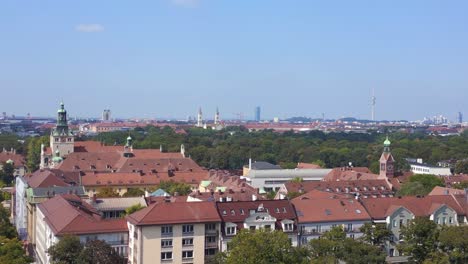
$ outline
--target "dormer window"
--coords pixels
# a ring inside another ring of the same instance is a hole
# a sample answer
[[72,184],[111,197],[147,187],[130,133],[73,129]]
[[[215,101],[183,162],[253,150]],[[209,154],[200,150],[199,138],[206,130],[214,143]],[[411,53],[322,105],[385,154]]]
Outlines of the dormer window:
[[280,212],[279,208],[275,208],[275,212],[277,213],[281,213]]
[[226,210],[223,210],[222,213],[224,216],[228,214],[227,213]]
[[235,215],[235,210],[233,209],[231,209],[231,215]]
[[285,225],[284,223],[283,230],[287,232],[288,231],[293,231],[293,224],[291,223],[286,223]]
[[226,235],[235,235],[236,233],[236,226],[230,226],[226,227]]
[[243,215],[244,215],[244,210],[242,209],[240,209],[240,214]]

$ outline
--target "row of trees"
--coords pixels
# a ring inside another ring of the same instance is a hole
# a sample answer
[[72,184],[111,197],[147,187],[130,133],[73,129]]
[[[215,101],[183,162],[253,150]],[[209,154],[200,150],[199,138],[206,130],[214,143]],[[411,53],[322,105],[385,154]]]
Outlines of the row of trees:
[[103,241],[99,240],[91,240],[82,245],[79,238],[75,236],[64,236],[60,241],[48,249],[52,264],[123,264],[128,262],[116,252],[113,248]]
[[[185,144],[188,154],[199,164],[208,168],[233,169],[239,169],[247,163],[249,156],[255,160],[267,161],[287,168],[295,166],[299,162],[318,162],[327,167],[347,166],[349,162],[353,162],[354,166],[363,166],[371,168],[374,172],[378,172],[378,160],[382,150],[382,145],[385,135],[377,133],[362,134],[354,133],[324,133],[320,131],[315,131],[295,133],[291,131],[280,133],[269,130],[250,132],[243,127],[229,127],[220,131],[208,130],[197,128],[187,128],[186,134],[179,134],[169,127],[162,128],[149,126],[128,132],[119,131],[106,133],[102,133],[97,136],[89,138],[83,137],[76,140],[97,140],[109,145],[118,144],[123,145],[129,133],[134,139],[134,148],[158,148],[162,146],[164,151],[176,152],[180,150],[180,145]],[[430,163],[448,159],[457,159],[462,160],[468,158],[468,130],[460,136],[441,137],[422,134],[392,133],[390,137],[392,144],[392,152],[397,160],[396,169],[401,170],[408,168],[404,158],[408,157],[421,158]],[[35,171],[40,161],[40,144],[49,145],[49,136],[27,138],[24,144],[19,143],[20,138],[12,134],[1,134],[0,139],[0,147],[14,148],[27,157],[27,166],[30,171]],[[456,173],[468,173],[468,161],[458,163],[455,167]]]
[[[186,134],[177,134],[170,128],[145,127],[147,128],[137,128],[129,133],[134,139],[134,148],[158,148],[162,146],[165,151],[179,151],[181,143],[185,145],[187,152],[197,163],[208,168],[239,169],[246,164],[249,157],[258,160],[266,161],[286,167],[293,167],[299,162],[321,162],[327,167],[347,166],[349,162],[353,162],[354,166],[363,166],[371,168],[374,172],[378,172],[378,160],[382,151],[382,146],[385,136],[377,133],[364,134],[342,133],[330,133],[326,134],[320,131],[314,131],[297,133],[291,132],[277,133],[270,130],[251,132],[242,127],[229,127],[220,131],[206,130],[198,128],[188,128]],[[404,158],[411,157],[423,158],[427,162],[434,163],[441,160],[450,159],[465,159],[468,155],[468,131],[459,136],[447,137],[428,136],[424,134],[417,134],[395,133],[390,135],[392,142],[392,152],[397,160],[397,169],[402,170],[408,168]],[[109,144],[124,144],[129,132],[111,132],[100,134],[92,139]]]
[[[248,264],[265,263],[321,263],[339,263],[343,262],[349,264],[386,263],[386,254],[384,247],[386,243],[390,243],[391,233],[384,224],[373,224],[367,223],[361,229],[364,235],[358,239],[348,238],[341,227],[336,227],[327,232],[319,239],[313,239],[307,245],[295,248],[291,244],[286,234],[280,231],[273,231],[261,230],[257,231],[243,230],[229,243],[227,252],[221,252],[210,262],[220,264],[226,264],[243,263]],[[437,263],[461,263],[468,263],[468,226],[450,226],[439,227],[432,221],[426,218],[416,218],[408,225],[401,229],[401,239],[398,249],[409,257],[409,263],[424,263],[428,264]]]
[[31,257],[27,256],[24,248],[22,242],[18,238],[16,230],[14,226],[10,222],[9,217],[9,213],[0,203],[0,264],[25,264],[30,263],[34,260]]

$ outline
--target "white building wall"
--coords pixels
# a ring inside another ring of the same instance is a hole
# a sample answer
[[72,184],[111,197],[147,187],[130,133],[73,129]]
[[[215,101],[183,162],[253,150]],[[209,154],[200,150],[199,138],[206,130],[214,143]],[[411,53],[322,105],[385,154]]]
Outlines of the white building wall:
[[15,186],[15,208],[11,210],[15,210],[15,215],[14,222],[20,239],[25,240],[27,237],[27,225],[28,227],[27,219],[28,217],[27,213],[27,209],[26,190],[28,186],[25,181],[22,177],[16,177]]
[[318,222],[302,223],[298,224],[299,232],[300,233],[299,244],[302,245],[306,244],[312,239],[316,239],[320,237],[324,232],[329,231],[335,226],[341,226],[345,231],[348,237],[357,239],[363,235],[360,229],[365,223],[369,223],[372,221],[350,221],[328,222]]

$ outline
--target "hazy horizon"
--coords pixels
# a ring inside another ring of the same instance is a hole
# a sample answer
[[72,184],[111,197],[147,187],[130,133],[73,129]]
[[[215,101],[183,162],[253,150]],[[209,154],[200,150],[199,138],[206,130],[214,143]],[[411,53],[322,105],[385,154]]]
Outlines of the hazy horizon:
[[114,117],[159,118],[163,117],[184,118],[195,115],[201,106],[205,117],[211,120],[218,106],[223,119],[234,119],[237,113],[243,113],[246,120],[253,118],[255,105],[262,106],[262,119],[302,116],[318,118],[324,113],[326,118],[353,117],[363,119],[371,119],[371,96],[374,88],[376,99],[376,120],[416,120],[441,114],[454,121],[458,111],[467,114],[468,86],[468,7],[467,1],[328,1],[324,2],[264,0],[252,1],[202,0],[114,1],[89,1],[70,2],[45,0],[31,2],[3,1],[0,5],[0,31],[2,38],[0,53],[0,90],[3,96],[0,111],[19,116],[55,116],[60,101],[64,101],[71,117],[99,117],[103,109],[110,108]]

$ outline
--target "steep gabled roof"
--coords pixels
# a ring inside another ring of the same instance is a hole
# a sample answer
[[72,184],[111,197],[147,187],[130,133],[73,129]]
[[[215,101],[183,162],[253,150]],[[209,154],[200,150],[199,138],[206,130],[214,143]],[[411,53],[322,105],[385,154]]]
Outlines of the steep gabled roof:
[[54,235],[61,236],[67,234],[72,234],[76,235],[85,234],[110,233],[121,232],[128,232],[128,228],[124,219],[102,219],[98,211],[75,195],[60,195],[50,199],[38,205],[38,209],[43,213],[45,221],[53,231]]
[[193,223],[197,223],[220,222],[221,220],[216,209],[215,203],[211,202],[156,202],[147,207],[132,214],[126,217],[129,222],[135,225],[155,225],[174,224]]

